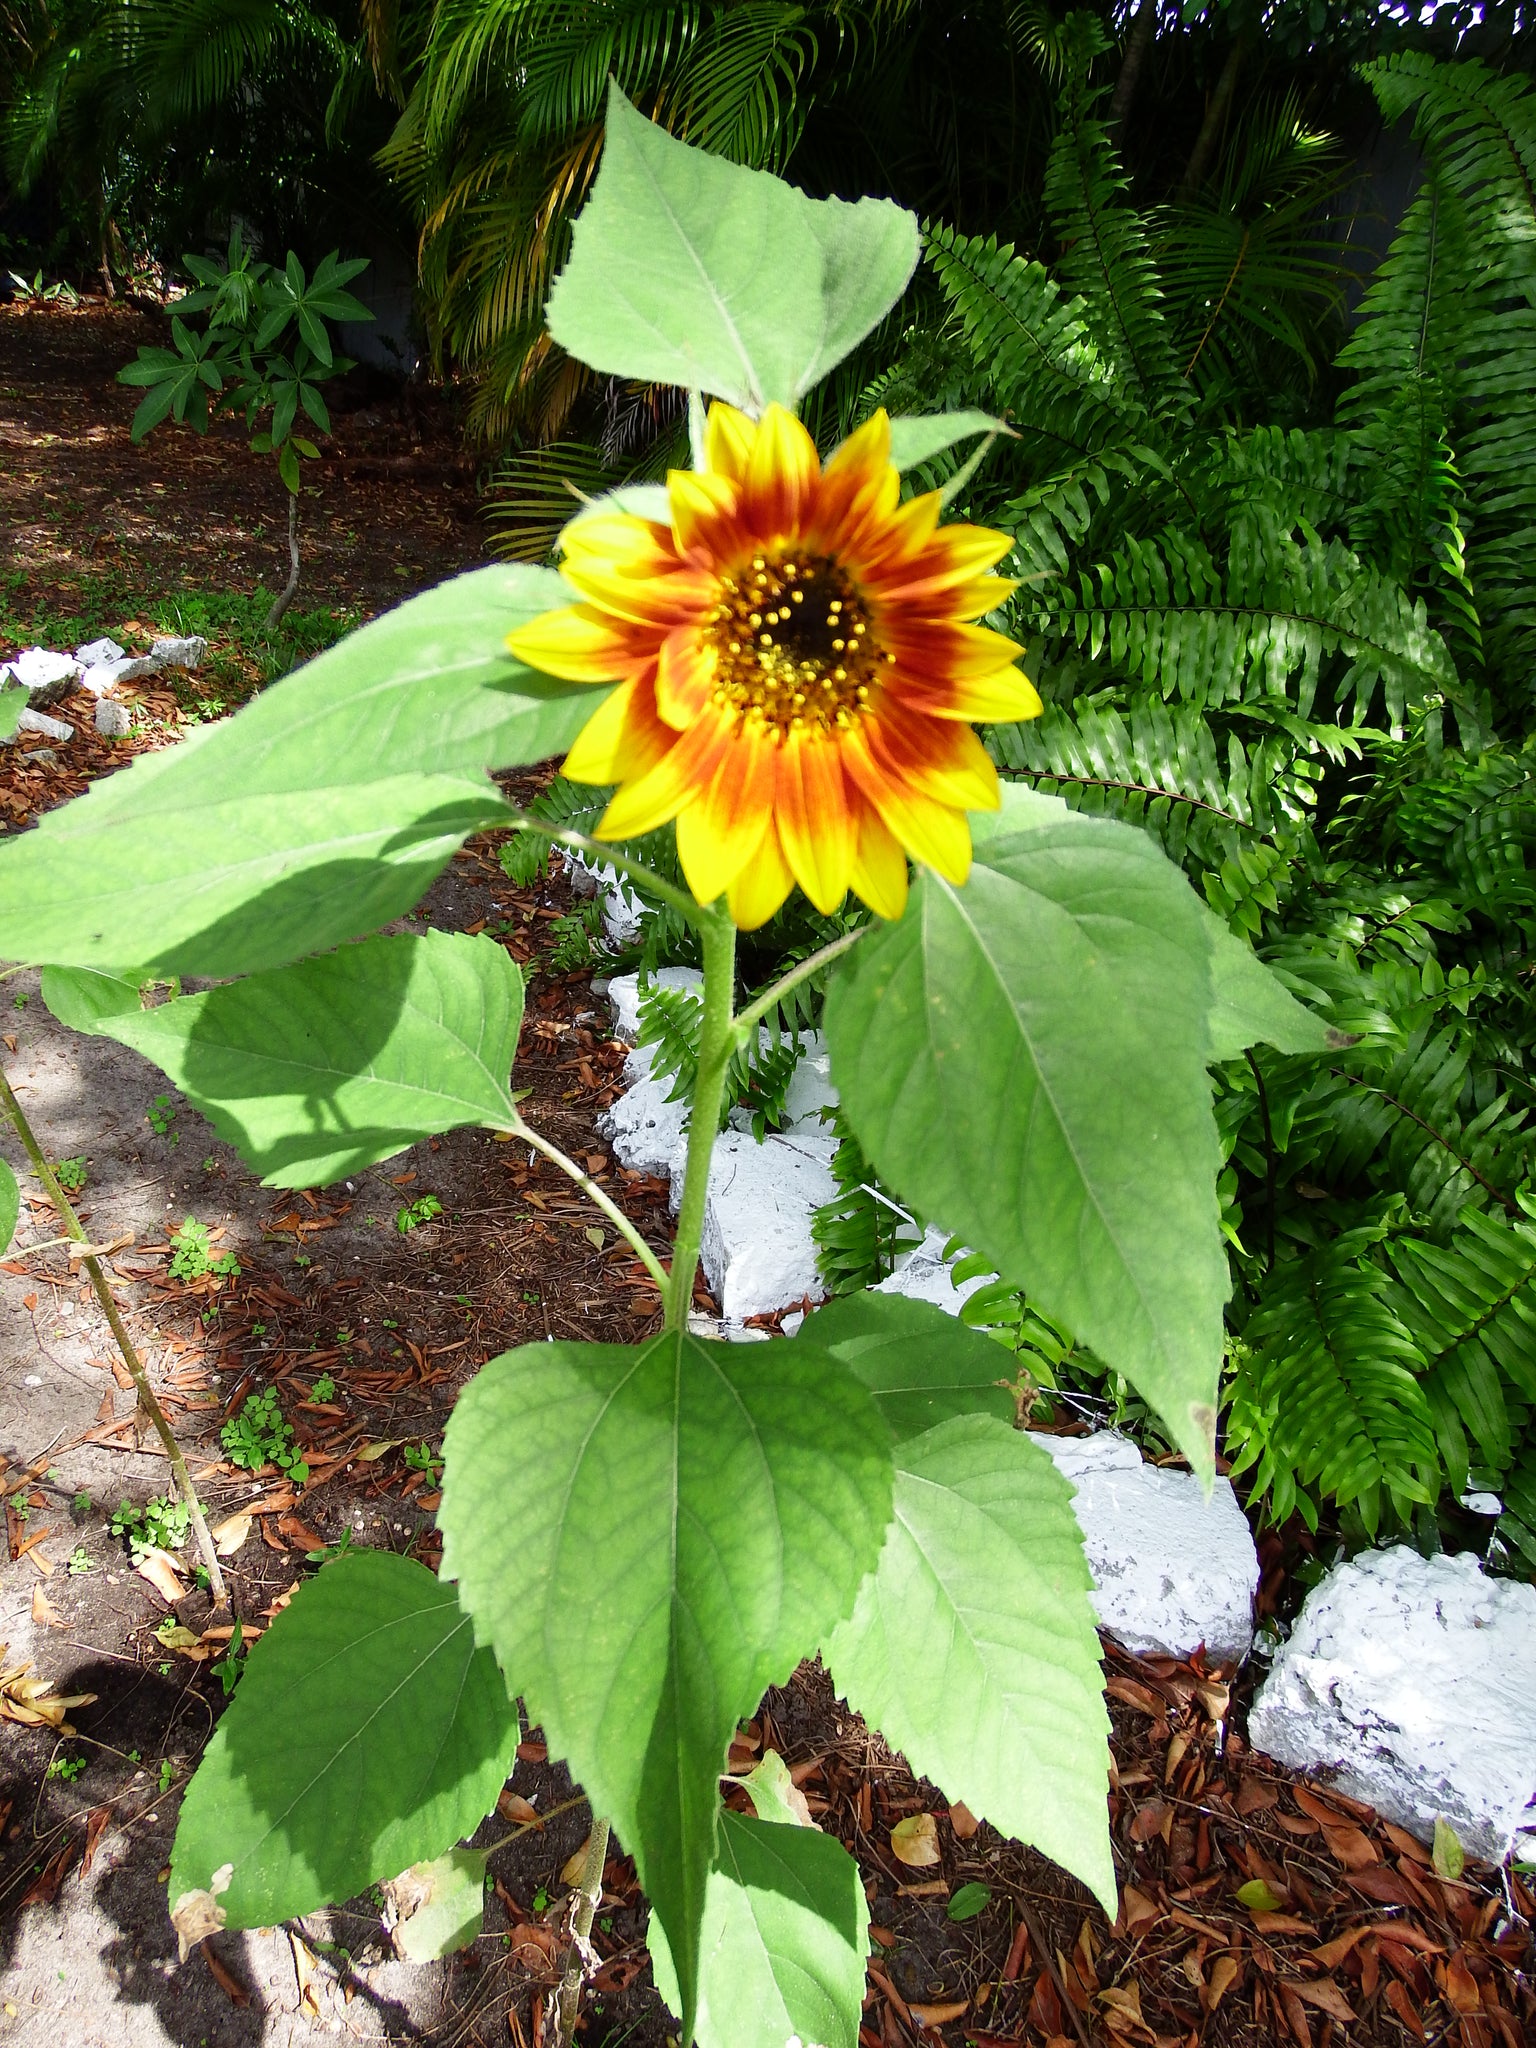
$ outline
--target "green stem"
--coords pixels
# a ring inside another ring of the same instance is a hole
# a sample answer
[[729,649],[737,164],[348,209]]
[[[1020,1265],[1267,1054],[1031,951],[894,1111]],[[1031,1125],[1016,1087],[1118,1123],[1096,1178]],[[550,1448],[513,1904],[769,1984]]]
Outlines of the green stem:
[[572,1938],[557,2005],[557,2038],[560,2048],[574,2048],[582,1985],[586,1977],[593,1920],[601,1902],[603,1873],[606,1862],[610,1831],[609,1821],[595,1817],[577,1889],[579,1900],[572,1925]]
[[704,912],[701,927],[703,957],[704,1001],[696,1084],[692,1102],[685,1179],[674,1242],[671,1278],[667,1299],[666,1329],[685,1330],[699,1258],[708,1181],[727,1070],[737,1043],[733,1013],[736,929],[723,905]]
[[569,829],[548,826],[537,820],[520,815],[513,819],[511,829],[543,837],[552,844],[580,852],[637,880],[649,891],[676,909],[692,923],[699,924],[702,916],[701,907],[691,895],[660,878],[642,862],[610,846]]
[[139,1411],[154,1427],[170,1463],[176,1489],[187,1508],[216,1608],[228,1605],[228,1597],[216,1550],[180,1447],[137,1353],[90,1240],[41,1149],[5,1073],[0,1068],[0,1100],[18,1134],[33,1169],[50,1198],[70,1240],[85,1249],[80,1258],[136,1388]]
[[735,1035],[738,1045],[747,1043],[753,1028],[792,990],[848,951],[865,936],[871,927],[864,925],[830,942],[801,962],[744,1009],[735,1019]]
[[570,1178],[614,1225],[645,1265],[665,1297],[669,1283],[668,1273],[640,1232],[594,1179],[558,1148],[531,1128],[519,1117],[512,1127],[514,1135],[547,1158]]

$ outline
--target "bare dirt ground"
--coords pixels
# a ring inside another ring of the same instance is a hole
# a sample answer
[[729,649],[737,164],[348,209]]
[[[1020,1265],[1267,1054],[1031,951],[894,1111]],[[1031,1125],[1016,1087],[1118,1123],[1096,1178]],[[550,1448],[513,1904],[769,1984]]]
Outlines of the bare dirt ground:
[[[1460,2048],[1519,2048],[1536,2037],[1527,1893],[1487,1872],[1443,1883],[1418,1844],[1351,1803],[1250,1756],[1242,1735],[1250,1679],[1108,1651],[1117,1774],[1109,1799],[1123,1907],[1113,1926],[1070,1879],[917,1781],[807,1667],[739,1734],[730,1767],[744,1771],[767,1745],[786,1755],[817,1819],[859,1858],[875,1930],[861,2047],[1265,2048],[1456,2042]],[[484,1936],[459,1958],[422,1967],[396,1961],[376,1898],[357,1899],[288,1929],[217,1937],[178,1967],[164,1884],[180,1793],[225,1702],[206,1594],[144,1578],[108,1525],[114,1508],[164,1492],[166,1463],[140,1435],[95,1301],[58,1249],[0,1262],[0,1471],[8,1541],[0,1567],[0,1677],[25,1663],[67,1697],[70,1733],[0,1718],[0,2042],[98,2048],[306,2048],[328,2039],[541,2048],[567,1862],[588,1829],[570,1781],[530,1728],[491,1841],[532,1802],[552,1817],[497,1852]],[[74,1037],[51,1020],[29,975],[0,984],[0,1056],[52,1160],[82,1161],[81,1210],[97,1242],[132,1236],[109,1261],[121,1301],[216,1522],[245,1512],[250,1528],[226,1563],[241,1625],[256,1637],[326,1549],[348,1539],[436,1561],[434,1454],[457,1391],[488,1356],[554,1334],[627,1342],[654,1327],[659,1305],[641,1267],[560,1177],[483,1132],[427,1143],[352,1182],[299,1196],[263,1189],[151,1066],[107,1041]],[[109,375],[137,344],[139,315],[0,313],[0,515],[10,522],[9,601],[21,640],[133,571],[139,599],[95,615],[127,625],[175,591],[245,589],[278,546],[283,501],[233,444],[126,444],[131,398]],[[569,904],[562,879],[514,889],[488,836],[464,849],[421,906],[431,925],[497,935],[530,976],[518,1075],[530,1120],[581,1156],[658,1246],[666,1239],[665,1188],[616,1171],[595,1131],[622,1061],[588,971],[554,972],[552,928]],[[359,616],[482,555],[445,408],[372,399],[340,433],[356,464],[336,464],[314,525],[313,600]],[[619,1850],[610,1861],[582,2041],[590,2048],[662,2048],[673,2027],[652,1990],[634,1868]],[[131,740],[0,750],[0,833],[17,830],[140,747],[168,744],[207,704],[155,678]],[[310,1467],[300,1484],[231,1463],[219,1430],[250,1393],[273,1389]],[[191,1215],[241,1271],[188,1282],[170,1275],[170,1232]],[[892,1854],[891,1828],[918,1811],[935,1815],[940,1863],[914,1870]],[[23,1247],[57,1234],[37,1185],[24,1177]],[[1287,1600],[1285,1544],[1268,1540],[1265,1603]],[[949,1903],[967,1882],[988,1888],[976,1917],[952,1920]],[[427,1194],[443,1214],[403,1233],[398,1213]],[[1258,1878],[1275,1906],[1255,1911],[1236,1895]],[[259,666],[246,644],[223,651],[252,680]]]

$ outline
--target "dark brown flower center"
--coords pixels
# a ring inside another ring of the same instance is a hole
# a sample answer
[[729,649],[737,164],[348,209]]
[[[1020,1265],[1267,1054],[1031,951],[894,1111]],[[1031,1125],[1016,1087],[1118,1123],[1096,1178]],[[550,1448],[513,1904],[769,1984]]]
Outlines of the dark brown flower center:
[[859,718],[882,667],[893,659],[879,644],[855,582],[828,556],[798,555],[758,555],[738,571],[720,577],[721,598],[705,629],[705,641],[716,653],[714,700],[747,715],[756,714],[782,737],[801,727],[847,728]]

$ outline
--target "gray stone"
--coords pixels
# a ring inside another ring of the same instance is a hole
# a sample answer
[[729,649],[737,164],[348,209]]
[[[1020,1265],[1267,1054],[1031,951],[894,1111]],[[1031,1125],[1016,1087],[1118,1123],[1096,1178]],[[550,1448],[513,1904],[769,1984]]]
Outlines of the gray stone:
[[1536,1585],[1488,1577],[1473,1553],[1426,1557],[1398,1545],[1339,1564],[1311,1591],[1249,1714],[1249,1739],[1254,1747],[1295,1769],[1324,1771],[1342,1790],[1428,1842],[1438,1816],[1448,1820],[1468,1854],[1494,1862],[1536,1850]]
[[73,738],[75,729],[72,725],[29,707],[20,714],[17,729],[36,732],[56,741],[67,741]]
[[150,656],[158,665],[194,669],[200,665],[207,651],[207,640],[200,636],[176,637],[162,636],[153,639]]
[[125,654],[124,648],[110,638],[104,637],[77,647],[74,651],[74,658],[85,667],[89,667],[121,661]]
[[125,736],[131,729],[131,714],[127,705],[110,697],[102,696],[95,703],[94,722],[97,733],[109,737]]
[[1259,1581],[1259,1563],[1251,1531],[1229,1481],[1218,1477],[1208,1501],[1193,1474],[1146,1464],[1130,1439],[1109,1431],[1078,1438],[1035,1432],[1034,1437],[1076,1489],[1073,1504],[1096,1589],[1093,1598],[1099,1625],[1134,1654],[1186,1657],[1202,1645],[1212,1662],[1239,1663],[1253,1645],[1252,1603]]

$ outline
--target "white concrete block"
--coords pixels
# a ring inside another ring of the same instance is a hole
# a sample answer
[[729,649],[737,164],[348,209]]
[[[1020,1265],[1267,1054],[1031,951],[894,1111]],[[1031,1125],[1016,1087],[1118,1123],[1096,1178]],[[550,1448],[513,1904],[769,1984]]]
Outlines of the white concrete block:
[[[627,974],[615,977],[608,984],[607,994],[614,1011],[614,1035],[634,1044],[639,1028],[639,974]],[[683,988],[702,994],[703,980],[701,972],[694,967],[661,967],[652,978],[657,985],[667,988]]]
[[1132,1441],[1108,1430],[1080,1439],[1037,1432],[1033,1436],[1077,1489],[1073,1503],[1095,1583],[1094,1606],[1100,1625],[1133,1653],[1185,1657],[1203,1644],[1211,1662],[1234,1663],[1246,1658],[1252,1644],[1252,1603],[1259,1581],[1259,1563],[1251,1531],[1229,1481],[1218,1478],[1209,1502],[1192,1474],[1146,1464]]
[[203,636],[159,636],[152,641],[150,657],[161,666],[170,666],[193,670],[200,665],[206,653],[207,641]]
[[680,1151],[687,1123],[687,1103],[666,1100],[673,1082],[652,1080],[650,1072],[652,1047],[633,1049],[625,1065],[626,1090],[598,1117],[597,1130],[609,1142],[620,1165],[659,1178],[667,1178]]
[[84,667],[88,667],[121,661],[125,655],[125,649],[110,638],[104,637],[77,647],[74,651],[74,659]]
[[901,1257],[892,1273],[872,1290],[929,1302],[951,1315],[958,1316],[965,1300],[978,1289],[989,1284],[991,1276],[979,1276],[958,1286],[952,1280],[950,1267],[942,1255],[950,1233],[930,1226],[921,1242]]
[[1468,1853],[1493,1862],[1536,1849],[1536,1585],[1487,1577],[1473,1553],[1426,1558],[1402,1545],[1340,1564],[1311,1592],[1250,1713],[1249,1738],[1254,1747],[1295,1769],[1327,1770],[1333,1784],[1427,1841],[1438,1815],[1448,1819]]
[[824,1293],[810,1226],[812,1210],[833,1198],[837,1187],[830,1170],[833,1137],[812,1124],[758,1142],[748,1133],[725,1131],[714,1149],[701,1248],[702,1265],[724,1318],[731,1321],[789,1306],[806,1296],[819,1301]]
[[94,723],[97,733],[109,737],[125,736],[131,729],[131,714],[126,704],[111,697],[103,695],[95,702]]

